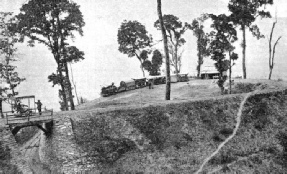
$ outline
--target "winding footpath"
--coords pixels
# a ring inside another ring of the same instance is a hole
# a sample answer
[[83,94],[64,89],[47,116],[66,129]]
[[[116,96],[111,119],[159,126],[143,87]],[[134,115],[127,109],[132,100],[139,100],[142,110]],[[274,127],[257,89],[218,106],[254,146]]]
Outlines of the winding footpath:
[[237,120],[236,125],[235,129],[234,129],[232,134],[223,142],[219,145],[217,149],[208,157],[204,160],[200,167],[195,173],[195,174],[199,174],[204,171],[203,170],[204,166],[217,154],[219,153],[219,152],[225,145],[227,143],[235,136],[239,128],[241,122],[241,118],[242,112],[244,105],[249,97],[258,91],[252,91],[254,92],[247,93],[240,105],[237,115],[236,122]]

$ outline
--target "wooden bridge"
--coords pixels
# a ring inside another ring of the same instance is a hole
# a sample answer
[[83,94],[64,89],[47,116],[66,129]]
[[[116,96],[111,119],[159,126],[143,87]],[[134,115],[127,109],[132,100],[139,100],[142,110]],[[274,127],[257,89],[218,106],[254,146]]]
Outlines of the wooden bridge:
[[44,132],[46,133],[44,134],[49,134],[50,132],[50,130],[46,129],[41,125],[44,123],[52,123],[53,119],[53,110],[47,110],[40,113],[35,112],[34,113],[32,109],[29,113],[25,114],[15,114],[11,112],[6,112],[6,126],[7,124],[10,128],[14,136],[15,135],[16,135],[18,131],[22,128],[30,126],[36,126]]

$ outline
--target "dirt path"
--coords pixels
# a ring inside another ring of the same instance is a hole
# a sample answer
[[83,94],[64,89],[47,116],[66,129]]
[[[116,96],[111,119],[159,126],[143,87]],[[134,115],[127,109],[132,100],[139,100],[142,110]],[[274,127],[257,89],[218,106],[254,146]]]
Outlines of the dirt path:
[[50,174],[51,172],[49,168],[44,164],[42,164],[39,157],[39,153],[38,153],[41,136],[41,132],[40,131],[36,134],[27,142],[21,147],[20,146],[20,150],[24,156],[26,160],[29,165],[30,169],[32,170],[34,174]]
[[213,152],[210,156],[206,158],[202,164],[197,172],[194,173],[197,174],[198,174],[202,172],[203,170],[203,168],[209,161],[210,160],[217,154],[218,154],[220,150],[224,147],[224,145],[230,141],[236,134],[241,122],[241,118],[242,112],[244,105],[249,97],[257,91],[255,91],[247,94],[246,95],[240,105],[237,115],[236,122],[237,120],[236,124],[235,129],[234,129],[232,134],[223,142],[220,144],[216,150],[216,151]]

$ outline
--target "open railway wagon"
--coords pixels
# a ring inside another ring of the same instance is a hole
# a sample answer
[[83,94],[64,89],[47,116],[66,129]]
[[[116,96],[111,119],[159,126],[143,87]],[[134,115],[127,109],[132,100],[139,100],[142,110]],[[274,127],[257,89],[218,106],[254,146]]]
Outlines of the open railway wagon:
[[16,121],[16,122],[20,120],[26,119],[30,120],[30,118],[42,116],[41,117],[49,116],[49,117],[53,115],[53,110],[49,110],[45,109],[41,111],[41,113],[38,112],[35,105],[35,96],[33,95],[30,96],[12,97],[7,99],[7,101],[11,106],[11,111],[3,112],[3,113],[6,117],[7,121],[7,125],[10,122]]
[[130,90],[136,89],[136,84],[135,80],[128,80],[126,81],[122,81],[120,82],[120,86],[118,88],[118,92],[120,92]]
[[178,74],[178,82],[185,82],[189,81],[188,74]]

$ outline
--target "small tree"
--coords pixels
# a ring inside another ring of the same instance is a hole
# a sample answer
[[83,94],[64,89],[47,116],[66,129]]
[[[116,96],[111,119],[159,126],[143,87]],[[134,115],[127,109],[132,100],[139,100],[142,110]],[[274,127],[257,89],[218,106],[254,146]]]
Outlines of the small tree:
[[15,22],[15,18],[12,17],[12,13],[7,13],[1,12],[0,15],[0,55],[2,60],[3,60],[0,64],[0,73],[1,83],[5,83],[8,84],[4,87],[0,88],[1,99],[0,100],[0,108],[1,116],[3,116],[2,111],[2,101],[3,103],[2,97],[10,97],[18,95],[18,92],[15,91],[15,89],[18,85],[26,79],[18,76],[20,75],[16,71],[16,66],[13,65],[13,61],[14,62],[18,60],[16,56],[17,48],[16,50],[15,45],[18,41],[18,37],[10,30],[12,26]]
[[272,5],[274,0],[230,0],[228,6],[229,10],[231,13],[230,17],[234,23],[234,24],[239,26],[242,31],[243,35],[243,39],[242,48],[243,46],[242,55],[243,55],[242,60],[242,61],[243,76],[245,80],[247,76],[246,67],[246,62],[245,64],[246,58],[246,28],[249,28],[253,35],[257,37],[257,40],[265,36],[261,35],[259,29],[257,25],[252,25],[255,21],[257,17],[267,18],[271,17],[270,13],[266,10],[265,6],[269,4]]
[[[169,50],[173,49],[172,50],[168,52],[171,53],[171,61],[169,62],[174,62],[174,63],[170,65],[173,65],[175,69],[175,73],[178,74],[180,71],[181,60],[181,56],[179,56],[179,51],[180,47],[184,45],[186,41],[185,40],[183,37],[183,33],[184,34],[186,30],[190,28],[190,25],[186,23],[183,25],[179,18],[173,15],[164,15],[163,18],[163,23],[164,27],[167,32],[167,35],[170,47],[169,46]],[[156,28],[159,30],[161,30],[160,22],[158,19],[154,24],[155,28]]]
[[155,50],[154,49],[153,54],[151,61],[147,59],[143,62],[143,66],[148,72],[149,70],[149,75],[153,76],[160,75],[160,68],[163,62],[163,60],[161,59],[163,59],[162,55],[159,50]]
[[166,74],[166,87],[165,100],[170,100],[170,64],[169,59],[168,42],[166,32],[162,15],[161,4],[161,0],[157,0],[157,9],[159,20],[160,27],[162,34],[163,41],[164,45],[165,56]]
[[273,46],[273,50],[272,47],[272,43],[273,33],[275,26],[277,22],[277,17],[276,19],[273,23],[270,35],[269,42],[269,74],[268,79],[270,80],[272,75],[272,71],[274,66],[274,62],[275,52],[276,46],[281,38],[283,36],[278,37],[278,38],[274,44]]
[[[215,60],[216,61],[215,66],[219,72],[219,76],[218,85],[220,88],[223,95],[224,92],[224,84],[226,80],[227,76],[223,74],[229,69],[231,69],[231,59],[236,59],[236,55],[237,54],[233,53],[234,48],[231,44],[237,40],[237,36],[236,31],[232,22],[229,17],[223,14],[222,14],[217,16],[215,15],[210,15],[211,19],[213,20],[213,22],[211,26],[214,30],[215,31],[211,31],[210,35],[211,39],[210,47],[211,59]],[[228,52],[230,57],[230,61],[226,59],[226,52]],[[231,78],[231,73],[230,76]]]
[[[126,21],[125,19],[118,30],[118,33],[117,38],[118,36],[119,51],[124,54],[128,54],[128,57],[132,57],[136,56],[137,58],[140,62],[141,69],[144,77],[145,77],[145,75],[143,67],[143,63],[147,55],[142,55],[141,57],[141,54],[146,54],[148,53],[145,49],[149,47],[151,46],[152,38],[152,37],[148,35],[148,33],[145,28],[146,27],[137,21]],[[144,53],[141,52],[145,50]]]
[[198,58],[197,73],[197,77],[200,77],[201,67],[201,66],[203,63],[203,58],[209,56],[210,54],[209,50],[208,49],[208,45],[209,41],[208,36],[204,31],[204,26],[202,23],[209,17],[206,15],[202,15],[200,18],[194,19],[191,25],[191,30],[193,30],[193,33],[194,35],[197,39],[197,49],[198,53],[197,54]]

